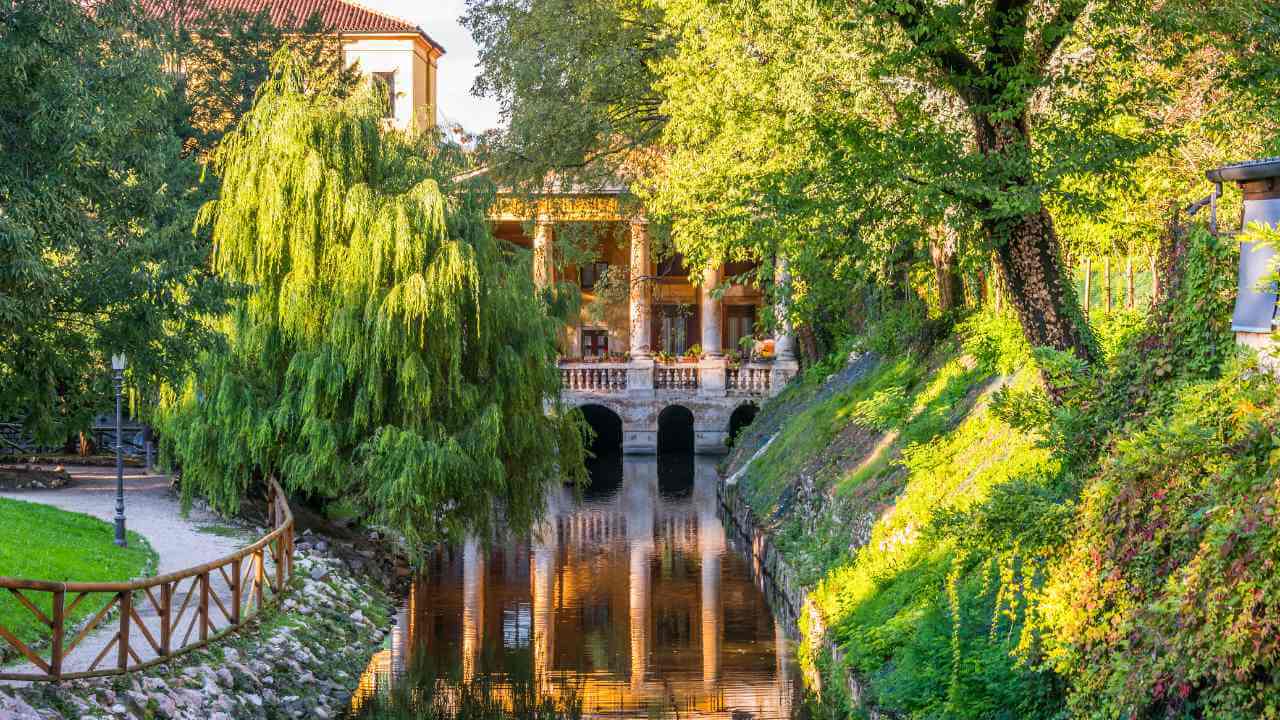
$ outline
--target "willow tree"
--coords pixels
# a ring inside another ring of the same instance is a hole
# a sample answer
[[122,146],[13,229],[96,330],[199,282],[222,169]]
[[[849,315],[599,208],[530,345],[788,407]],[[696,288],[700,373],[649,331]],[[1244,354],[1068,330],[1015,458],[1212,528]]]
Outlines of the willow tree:
[[491,235],[484,215],[493,189],[477,181],[453,181],[465,167],[461,151],[429,136],[416,137],[382,129],[382,99],[371,87],[340,99],[311,84],[299,57],[282,52],[249,113],[218,149],[215,162],[223,183],[220,197],[201,212],[216,244],[213,261],[220,276],[249,288],[244,300],[226,321],[230,352],[206,356],[200,370],[172,400],[164,421],[170,451],[182,469],[184,494],[205,494],[219,509],[234,510],[251,484],[268,475],[280,478],[290,490],[321,498],[345,498],[371,519],[400,530],[414,543],[486,528],[500,511],[514,526],[527,526],[538,514],[546,485],[581,472],[583,451],[576,414],[558,412],[555,337],[561,321],[550,315],[533,285],[527,259],[507,256]]

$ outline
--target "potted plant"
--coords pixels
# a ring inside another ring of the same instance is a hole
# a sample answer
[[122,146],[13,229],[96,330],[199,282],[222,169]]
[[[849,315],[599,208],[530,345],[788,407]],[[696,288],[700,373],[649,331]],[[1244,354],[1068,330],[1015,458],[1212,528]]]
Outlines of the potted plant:
[[660,363],[664,363],[665,364],[673,362],[674,358],[671,354],[664,350],[656,353],[655,356],[655,360]]
[[734,369],[738,369],[741,365],[741,354],[736,350],[731,350],[725,354],[727,367]]
[[701,344],[694,344],[687,349],[682,359],[688,362],[696,362],[702,359],[704,353]]

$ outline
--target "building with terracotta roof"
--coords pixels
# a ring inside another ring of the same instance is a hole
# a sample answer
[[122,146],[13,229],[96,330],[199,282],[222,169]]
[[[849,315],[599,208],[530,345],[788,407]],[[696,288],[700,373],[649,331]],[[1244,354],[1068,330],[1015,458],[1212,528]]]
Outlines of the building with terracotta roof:
[[200,10],[231,12],[259,13],[265,10],[274,24],[286,28],[300,25],[315,16],[323,26],[340,38],[346,62],[357,65],[364,74],[387,84],[392,100],[386,112],[390,123],[398,128],[427,129],[435,126],[438,113],[437,96],[437,63],[446,50],[420,27],[406,20],[345,0],[205,0]]

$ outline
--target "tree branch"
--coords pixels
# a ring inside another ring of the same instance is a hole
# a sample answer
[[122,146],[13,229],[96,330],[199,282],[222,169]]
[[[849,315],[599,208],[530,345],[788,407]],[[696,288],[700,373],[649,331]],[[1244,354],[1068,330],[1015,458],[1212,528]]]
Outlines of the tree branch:
[[1060,3],[1052,18],[1047,22],[1042,30],[1038,45],[1039,50],[1036,56],[1036,69],[1043,75],[1054,55],[1081,16],[1088,5],[1087,0],[1060,0]]
[[908,0],[904,3],[885,10],[907,35],[919,50],[931,59],[944,74],[944,83],[954,91],[972,107],[982,103],[986,96],[972,81],[980,75],[980,67],[954,43],[954,39],[941,34],[933,23],[929,22],[928,0]]

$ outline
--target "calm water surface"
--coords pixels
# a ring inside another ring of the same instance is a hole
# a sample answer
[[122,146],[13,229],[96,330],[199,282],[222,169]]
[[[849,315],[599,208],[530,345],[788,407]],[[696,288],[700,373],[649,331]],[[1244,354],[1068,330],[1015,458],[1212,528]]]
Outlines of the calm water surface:
[[375,657],[361,687],[368,693],[395,681],[410,663],[427,661],[448,683],[467,682],[486,675],[500,683],[506,673],[525,672],[551,695],[573,686],[587,714],[650,717],[655,711],[680,716],[788,719],[798,707],[799,676],[793,661],[793,645],[774,622],[765,597],[755,583],[747,560],[731,544],[718,515],[714,461],[686,456],[667,458],[604,458],[592,468],[592,485],[579,503],[566,488],[549,497],[549,514],[534,537],[486,548],[477,539],[436,554],[424,569],[399,615],[389,648]]

